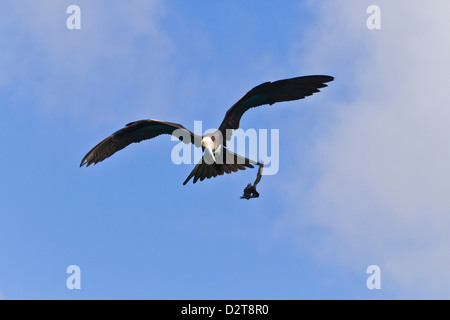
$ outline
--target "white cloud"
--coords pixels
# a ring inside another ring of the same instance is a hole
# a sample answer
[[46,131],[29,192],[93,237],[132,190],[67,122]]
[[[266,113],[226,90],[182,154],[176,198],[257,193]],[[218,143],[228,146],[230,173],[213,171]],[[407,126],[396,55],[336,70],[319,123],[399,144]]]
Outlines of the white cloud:
[[[385,285],[402,297],[448,297],[450,293],[450,240],[448,228],[450,224],[450,144],[448,72],[450,68],[450,40],[448,33],[450,22],[447,16],[450,6],[449,1],[435,1],[428,3],[417,1],[377,1],[382,13],[382,30],[369,31],[365,25],[367,2],[348,0],[338,2],[324,1],[320,10],[321,18],[314,27],[307,31],[311,54],[304,65],[320,66],[337,77],[330,87],[335,86],[337,102],[332,104],[330,94],[324,108],[332,111],[331,121],[323,120],[329,127],[317,140],[309,160],[317,170],[317,177],[312,182],[313,188],[307,188],[296,182],[288,187],[298,193],[306,193],[304,198],[307,203],[300,204],[288,197],[291,204],[287,213],[278,225],[278,231],[291,234],[305,247],[309,247],[321,258],[328,256],[362,273],[369,264],[379,264],[382,270]],[[305,242],[308,236],[314,237],[315,243]],[[300,175],[293,181],[302,181],[304,177]],[[311,227],[318,233],[307,232]]]

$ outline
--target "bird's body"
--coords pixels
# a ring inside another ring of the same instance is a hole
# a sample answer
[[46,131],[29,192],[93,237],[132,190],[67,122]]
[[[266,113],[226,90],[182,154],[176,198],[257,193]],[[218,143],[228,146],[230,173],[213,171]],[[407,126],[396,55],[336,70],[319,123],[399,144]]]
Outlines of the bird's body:
[[228,110],[223,121],[214,133],[201,136],[195,134],[179,124],[152,119],[136,121],[128,124],[102,141],[89,151],[83,159],[79,166],[95,164],[102,161],[130,144],[153,138],[162,134],[171,134],[186,143],[192,143],[197,147],[201,147],[204,151],[202,159],[195,167],[184,183],[185,185],[192,177],[194,184],[198,179],[202,180],[251,167],[259,163],[237,155],[226,148],[226,141],[231,139],[232,130],[238,129],[241,117],[248,109],[267,104],[271,105],[277,102],[297,100],[318,92],[320,88],[327,87],[325,83],[335,79],[329,76],[306,76],[272,82],[267,82],[255,87],[246,94]]

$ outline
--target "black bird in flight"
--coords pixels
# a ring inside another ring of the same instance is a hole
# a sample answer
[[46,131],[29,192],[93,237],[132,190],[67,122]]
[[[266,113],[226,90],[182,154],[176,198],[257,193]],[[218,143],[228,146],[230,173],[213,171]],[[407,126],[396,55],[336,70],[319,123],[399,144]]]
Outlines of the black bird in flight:
[[335,79],[331,76],[313,75],[281,80],[273,82],[266,82],[255,87],[248,92],[227,111],[225,117],[216,132],[199,136],[188,130],[183,126],[179,124],[151,119],[132,122],[103,140],[90,150],[82,160],[80,166],[95,164],[102,161],[132,143],[137,143],[164,134],[172,134],[185,143],[192,143],[204,150],[203,157],[183,183],[184,185],[194,176],[193,182],[202,181],[220,175],[227,174],[248,168],[253,168],[253,164],[261,164],[234,153],[226,148],[226,141],[231,140],[232,130],[239,128],[240,119],[245,112],[251,108],[274,103],[302,99],[320,91],[319,88],[327,87],[326,83]]

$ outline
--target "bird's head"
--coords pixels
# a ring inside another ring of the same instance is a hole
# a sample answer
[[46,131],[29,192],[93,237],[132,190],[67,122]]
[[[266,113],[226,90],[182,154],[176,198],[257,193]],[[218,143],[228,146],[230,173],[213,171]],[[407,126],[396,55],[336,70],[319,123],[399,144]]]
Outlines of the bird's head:
[[214,142],[212,138],[208,136],[206,136],[202,138],[201,142],[203,147],[207,148],[209,147],[212,151],[214,148]]

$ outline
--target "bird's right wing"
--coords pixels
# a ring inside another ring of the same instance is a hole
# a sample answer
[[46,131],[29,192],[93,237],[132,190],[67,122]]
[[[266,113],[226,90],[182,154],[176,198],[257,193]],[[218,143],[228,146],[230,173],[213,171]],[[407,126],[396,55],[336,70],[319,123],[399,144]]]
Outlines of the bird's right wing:
[[148,120],[142,120],[133,122],[128,124],[123,128],[114,133],[99,143],[86,154],[81,163],[80,167],[84,165],[88,166],[102,161],[130,144],[153,138],[162,134],[172,134],[185,143],[192,143],[197,146],[201,146],[201,136],[196,135],[179,124],[150,119]]

